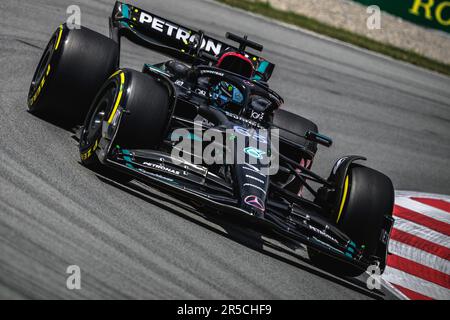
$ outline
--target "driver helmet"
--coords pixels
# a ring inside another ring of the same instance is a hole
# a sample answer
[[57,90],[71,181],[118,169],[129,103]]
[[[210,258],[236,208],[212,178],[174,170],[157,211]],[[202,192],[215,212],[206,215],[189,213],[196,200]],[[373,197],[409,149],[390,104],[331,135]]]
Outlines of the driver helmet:
[[243,54],[238,52],[233,51],[229,51],[224,53],[219,59],[216,65],[216,67],[238,74],[247,78],[252,78],[255,71],[254,66],[250,59]]

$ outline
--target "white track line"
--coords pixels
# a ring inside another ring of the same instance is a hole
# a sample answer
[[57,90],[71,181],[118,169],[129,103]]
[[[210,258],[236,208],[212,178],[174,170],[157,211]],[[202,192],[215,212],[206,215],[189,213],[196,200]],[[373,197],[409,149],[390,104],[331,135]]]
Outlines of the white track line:
[[436,199],[448,201],[450,202],[450,195],[443,195],[430,193],[418,192],[414,191],[410,191],[398,190],[399,191],[395,191],[395,193],[396,197],[400,197],[404,196],[409,197],[418,197]]
[[447,212],[431,206],[413,200],[408,197],[396,197],[395,204],[407,209],[411,210],[424,215],[445,223],[450,224],[450,214]]
[[449,261],[434,255],[403,243],[393,240],[391,240],[389,244],[389,252],[410,260],[433,269],[450,275],[450,265]]
[[407,220],[394,216],[395,221],[394,228],[408,233],[424,239],[439,245],[447,247],[450,247],[450,238],[448,236],[423,226]]
[[[443,300],[450,300],[450,290],[433,283],[396,269],[388,266],[383,274],[383,278],[388,281],[392,284],[397,284],[403,287],[434,299]],[[420,288],[420,291],[417,289]]]
[[[388,266],[385,271],[382,278],[386,282],[385,287],[390,288],[394,288],[400,298],[409,299],[391,284],[395,284],[423,295],[435,299],[450,299],[450,290],[441,286],[394,268]],[[411,199],[412,197],[436,199],[450,202],[450,196],[433,194],[420,192],[402,191],[396,191],[396,195],[395,204],[418,213],[448,224],[450,223],[450,214],[444,211]],[[450,273],[450,261],[398,241],[391,240],[389,246],[389,251],[397,255],[446,274]],[[424,239],[444,247],[450,248],[450,237],[408,220],[394,216],[395,220],[394,228]]]

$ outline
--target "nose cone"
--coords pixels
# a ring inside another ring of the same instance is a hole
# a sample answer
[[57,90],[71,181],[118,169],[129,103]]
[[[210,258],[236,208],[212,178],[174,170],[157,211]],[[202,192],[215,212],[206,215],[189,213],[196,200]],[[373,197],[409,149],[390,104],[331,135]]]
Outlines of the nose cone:
[[255,165],[246,164],[236,166],[236,171],[235,171],[239,194],[241,208],[253,215],[261,217],[264,215],[266,208],[266,203],[269,181],[269,177],[263,173],[264,170]]
[[258,129],[238,126],[234,126],[234,154],[234,159],[233,172],[236,189],[236,195],[239,200],[240,207],[250,214],[255,216],[262,217],[266,210],[266,201],[270,178],[271,158],[271,139],[267,130]]

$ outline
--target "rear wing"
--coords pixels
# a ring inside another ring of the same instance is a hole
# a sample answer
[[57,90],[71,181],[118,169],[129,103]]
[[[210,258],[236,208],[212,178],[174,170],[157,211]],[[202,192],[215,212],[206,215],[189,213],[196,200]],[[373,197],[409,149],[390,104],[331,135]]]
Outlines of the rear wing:
[[[203,59],[192,51],[192,43],[199,35],[203,34],[203,40],[201,46],[203,52],[215,57],[220,57],[221,54],[229,50],[237,50],[236,47],[213,38],[199,31],[183,26],[131,5],[116,1],[110,21],[110,28],[111,38],[120,44],[120,39],[123,35],[133,42],[148,48],[173,57],[182,61],[189,63],[195,63]],[[254,64],[257,73],[256,80],[268,81],[272,75],[275,65],[256,55],[246,52],[250,59]]]

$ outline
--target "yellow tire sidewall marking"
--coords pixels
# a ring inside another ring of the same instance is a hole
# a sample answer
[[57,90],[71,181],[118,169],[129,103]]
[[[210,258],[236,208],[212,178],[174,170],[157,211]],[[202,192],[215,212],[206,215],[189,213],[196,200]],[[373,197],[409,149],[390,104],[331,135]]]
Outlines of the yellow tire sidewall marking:
[[118,95],[112,111],[110,117],[108,121],[108,124],[111,124],[117,111],[119,105],[122,98],[124,85],[125,81],[125,76],[123,71],[122,70],[118,70],[120,71],[115,73],[112,77],[116,76],[119,72],[120,74],[120,86]]
[[41,80],[38,87],[35,92],[33,96],[30,100],[29,103],[29,107],[30,107],[35,103],[43,89],[43,88],[50,73],[51,69],[51,65],[49,64],[46,71]]
[[[108,119],[108,123],[111,123],[117,110],[122,97],[125,78],[124,74],[122,70],[118,70],[112,75],[111,75],[109,79],[111,79],[116,76],[120,74],[120,86],[119,93],[115,102],[114,107],[109,120]],[[86,152],[81,153],[81,161],[85,161],[92,157],[99,145],[99,140],[98,140],[94,143],[93,147],[89,148]]]
[[59,30],[58,38],[57,41],[55,45],[55,51],[57,51],[59,47],[62,35],[63,29],[63,25],[60,25]]
[[81,154],[81,160],[84,161],[89,160],[87,159],[91,158],[94,153],[98,148],[99,144],[99,140],[96,140],[96,141],[93,147],[89,149],[85,152]]
[[349,181],[349,177],[347,174],[344,185],[344,189],[342,198],[338,215],[336,222],[337,223],[339,222],[345,205],[348,194]]

